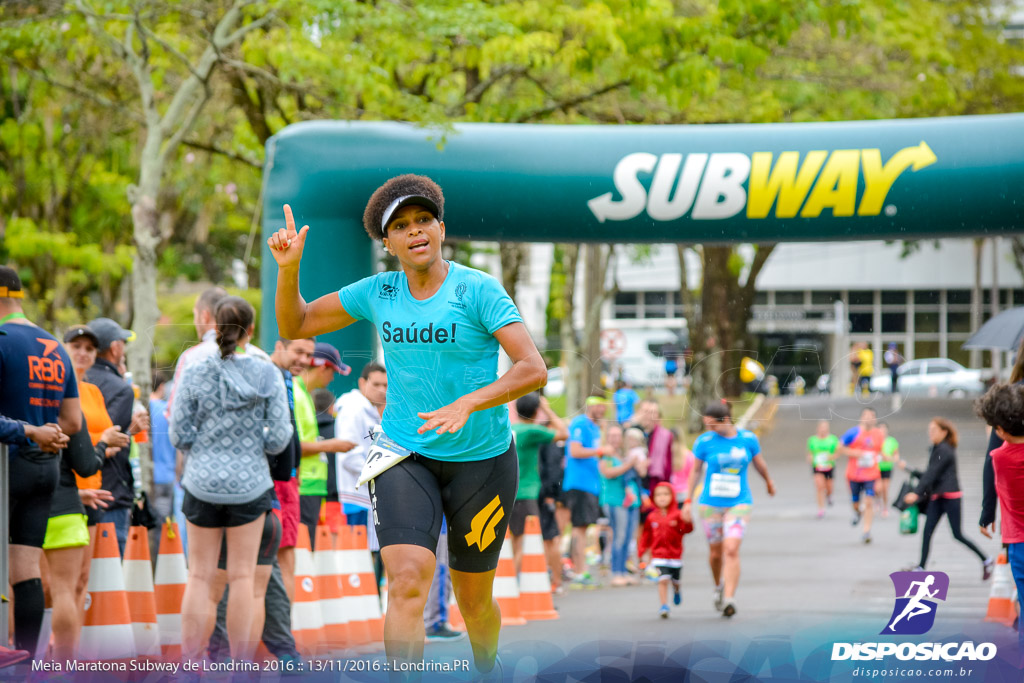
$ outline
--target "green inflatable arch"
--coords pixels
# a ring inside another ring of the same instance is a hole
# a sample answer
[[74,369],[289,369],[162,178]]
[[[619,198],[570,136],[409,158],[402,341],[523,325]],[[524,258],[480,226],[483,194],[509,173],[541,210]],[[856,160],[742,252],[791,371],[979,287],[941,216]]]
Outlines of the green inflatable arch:
[[[390,176],[411,172],[432,176],[446,192],[446,232],[453,237],[508,241],[725,242],[888,239],[981,234],[1024,230],[1024,114],[838,123],[676,126],[566,126],[464,123],[440,130],[393,122],[308,122],[287,127],[268,142],[264,180],[263,235],[283,226],[282,204],[290,203],[299,225],[311,225],[302,264],[301,289],[308,301],[374,272],[373,248],[360,223],[370,193]],[[342,350],[346,361],[357,370],[370,358],[374,332],[369,325],[355,325],[324,338]],[[272,349],[277,330],[274,309],[276,265],[263,240],[263,345]],[[338,385],[354,385],[354,376]]]

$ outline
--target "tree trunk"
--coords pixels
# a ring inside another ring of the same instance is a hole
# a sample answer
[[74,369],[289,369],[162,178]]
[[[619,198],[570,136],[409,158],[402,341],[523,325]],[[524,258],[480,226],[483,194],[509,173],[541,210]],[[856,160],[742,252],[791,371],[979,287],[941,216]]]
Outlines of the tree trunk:
[[580,342],[580,372],[578,377],[581,397],[603,394],[603,389],[601,381],[602,363],[600,345],[600,310],[604,300],[605,288],[605,271],[602,265],[602,246],[597,244],[588,244],[583,247],[584,253],[584,305],[585,317],[582,338]]
[[564,384],[567,414],[572,415],[580,409],[581,402],[578,383],[574,380],[579,377],[580,367],[579,356],[574,326],[574,297],[580,246],[579,244],[566,244],[561,246],[564,254],[565,279],[562,295],[564,302],[564,309],[559,328],[563,359],[562,367],[565,367]]
[[[973,241],[974,249],[974,284],[971,299],[972,303],[970,324],[972,331],[977,331],[981,325],[983,300],[982,287],[982,259],[984,240],[976,237]],[[970,349],[969,366],[978,369],[981,365],[981,349]],[[910,358],[909,354],[905,352],[904,356]]]
[[501,242],[499,248],[502,271],[502,284],[508,295],[515,301],[517,285],[521,278],[521,271],[527,255],[527,245],[521,243]]

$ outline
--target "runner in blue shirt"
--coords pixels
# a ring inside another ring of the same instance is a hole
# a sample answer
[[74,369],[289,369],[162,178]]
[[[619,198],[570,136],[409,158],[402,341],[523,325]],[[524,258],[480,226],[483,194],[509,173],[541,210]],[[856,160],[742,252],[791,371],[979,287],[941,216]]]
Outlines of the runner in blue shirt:
[[[472,645],[477,671],[501,675],[500,666],[495,666],[501,617],[491,589],[516,490],[519,467],[509,423],[507,403],[546,384],[546,367],[509,296],[493,277],[442,258],[444,197],[436,183],[424,176],[404,175],[390,179],[373,193],[362,217],[367,234],[398,259],[402,271],[378,273],[307,304],[299,293],[299,265],[309,226],[296,231],[290,207],[285,206],[286,225],[267,240],[279,268],[275,309],[282,337],[295,339],[328,333],[363,319],[373,323],[381,339],[388,375],[387,406],[382,417],[382,432],[413,454],[369,481],[374,521],[388,575],[390,601],[385,623],[385,648],[389,660],[421,661],[424,643],[423,608],[435,567],[435,551],[443,516],[447,523],[452,583]],[[512,359],[512,368],[498,379],[496,371],[499,347]]]
[[[53,495],[59,481],[60,449],[81,429],[82,415],[72,363],[66,351],[54,337],[28,320],[22,311],[23,289],[15,269],[4,266],[0,268],[0,388],[0,414],[35,427],[47,427],[44,435],[27,428],[25,440],[8,446],[9,481],[7,506],[10,523],[9,572],[14,601],[15,643],[17,649],[35,652],[43,617],[44,603],[40,564]],[[41,438],[38,442],[30,440],[34,434]]]
[[605,399],[599,396],[589,396],[585,403],[585,412],[572,420],[569,427],[569,438],[566,443],[566,463],[563,481],[564,499],[571,512],[572,532],[571,554],[576,575],[572,583],[577,586],[590,587],[594,585],[587,571],[585,562],[586,534],[589,526],[596,523],[600,516],[599,499],[602,483],[599,467],[599,457],[615,453],[613,448],[601,445],[602,432],[599,422],[604,420],[607,406]]
[[714,600],[716,609],[728,618],[736,613],[735,593],[738,585],[740,570],[739,551],[751,510],[752,498],[747,479],[748,467],[751,463],[765,481],[769,497],[775,495],[775,488],[760,450],[760,446],[756,436],[750,431],[739,429],[732,422],[730,406],[725,401],[710,404],[704,411],[703,423],[708,430],[695,441],[693,449],[695,463],[689,478],[688,493],[682,511],[683,519],[692,521],[692,497],[703,475],[704,484],[699,501],[701,518],[709,545],[709,561],[715,586]]
[[616,409],[616,417],[617,421],[620,425],[624,425],[632,419],[636,405],[640,400],[639,394],[635,391],[627,380],[620,379],[616,381],[616,389],[613,395]]

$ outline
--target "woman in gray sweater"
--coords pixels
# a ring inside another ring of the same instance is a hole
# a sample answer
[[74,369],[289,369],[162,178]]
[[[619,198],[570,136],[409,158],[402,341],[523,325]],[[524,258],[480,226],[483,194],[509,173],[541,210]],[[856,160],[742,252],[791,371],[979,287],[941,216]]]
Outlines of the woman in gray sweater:
[[284,451],[293,435],[285,387],[280,374],[271,363],[243,353],[246,343],[254,331],[254,308],[240,297],[226,297],[215,311],[220,353],[185,369],[170,415],[170,439],[187,457],[182,483],[185,493],[183,503],[189,541],[189,574],[182,602],[182,657],[198,661],[211,634],[216,606],[211,590],[223,537],[226,533],[229,594],[226,624],[234,660],[251,660],[256,643],[250,641],[250,623],[254,617],[254,577],[265,516],[272,508],[273,485],[266,456]]

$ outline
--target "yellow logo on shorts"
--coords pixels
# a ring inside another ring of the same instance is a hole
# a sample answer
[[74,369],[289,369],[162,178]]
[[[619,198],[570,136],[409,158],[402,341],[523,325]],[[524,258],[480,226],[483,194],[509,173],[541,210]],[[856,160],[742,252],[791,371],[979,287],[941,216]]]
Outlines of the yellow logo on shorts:
[[477,544],[481,552],[487,548],[496,538],[495,528],[505,515],[501,506],[499,496],[495,496],[493,500],[474,516],[471,523],[471,532],[466,535],[467,545]]

